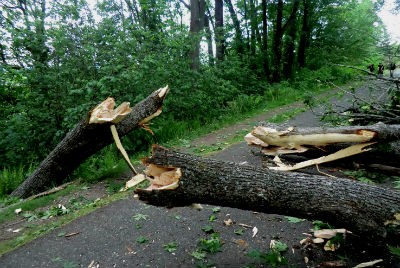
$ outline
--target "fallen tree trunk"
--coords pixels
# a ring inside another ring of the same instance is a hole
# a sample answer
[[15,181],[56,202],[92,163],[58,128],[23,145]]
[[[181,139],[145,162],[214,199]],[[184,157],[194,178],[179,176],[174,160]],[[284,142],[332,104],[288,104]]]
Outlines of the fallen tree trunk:
[[[394,230],[390,237],[400,238],[398,229],[400,222],[400,192],[345,179],[333,179],[321,176],[304,174],[292,172],[279,172],[226,162],[202,158],[169,150],[158,146],[153,146],[153,155],[143,161],[148,167],[147,174],[154,179],[151,186],[147,189],[136,189],[139,199],[155,205],[168,207],[186,205],[193,203],[204,203],[238,208],[262,212],[294,216],[312,220],[316,219],[326,221],[337,227],[344,227],[358,235],[370,238],[377,238],[381,241],[387,237],[389,230]],[[171,172],[176,175],[170,177]]]
[[264,153],[272,155],[290,153],[300,153],[304,152],[311,147],[320,147],[334,144],[345,143],[383,142],[385,143],[400,140],[400,125],[387,125],[382,123],[378,123],[370,126],[352,126],[328,128],[317,127],[307,128],[298,128],[292,127],[285,129],[274,125],[262,126],[257,127],[244,138],[249,144],[262,147]]
[[[11,195],[14,196],[24,198],[42,191],[52,184],[58,185],[82,163],[89,157],[113,142],[113,137],[110,128],[112,122],[101,124],[89,124],[89,119],[92,115],[90,111],[87,117],[83,119],[75,126],[38,167]],[[152,118],[160,113],[164,99],[168,91],[166,87],[155,91],[142,101],[134,106],[131,111],[122,121],[117,123],[116,128],[120,136],[124,136],[134,129],[142,126]]]

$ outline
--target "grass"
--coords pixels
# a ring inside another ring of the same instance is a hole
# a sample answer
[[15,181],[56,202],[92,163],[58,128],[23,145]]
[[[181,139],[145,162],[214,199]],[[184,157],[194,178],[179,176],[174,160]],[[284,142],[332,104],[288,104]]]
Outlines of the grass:
[[[88,214],[93,211],[108,204],[117,200],[123,199],[128,197],[131,193],[131,191],[124,192],[120,192],[89,204],[83,207],[78,210],[72,212],[58,217],[53,221],[46,223],[42,223],[38,225],[33,223],[22,235],[12,240],[7,241],[0,244],[0,256],[6,253],[35,239],[40,236],[45,234],[78,218]],[[58,192],[58,193],[47,196],[53,200],[58,196],[66,193],[67,192],[62,193],[62,191]],[[32,202],[37,200],[32,200],[27,202],[30,207]],[[0,213],[0,218],[3,218],[3,212]]]

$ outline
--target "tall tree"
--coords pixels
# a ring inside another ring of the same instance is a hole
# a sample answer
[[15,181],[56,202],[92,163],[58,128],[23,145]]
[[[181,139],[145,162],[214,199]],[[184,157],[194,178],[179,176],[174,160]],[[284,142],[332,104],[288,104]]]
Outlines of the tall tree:
[[310,41],[310,34],[311,36],[310,25],[311,7],[310,0],[303,0],[302,3],[303,3],[302,8],[303,6],[302,22],[300,34],[300,38],[298,48],[298,53],[297,60],[299,67],[305,67],[306,57],[306,49],[308,48]]
[[224,19],[223,12],[223,0],[215,0],[215,33],[216,53],[216,58],[219,62],[223,61],[224,57],[224,49],[225,45],[224,44],[224,26],[223,17]]
[[256,11],[254,0],[250,0],[249,2],[250,6],[250,54],[253,56],[255,56],[256,52],[256,28],[258,27]]
[[190,55],[191,63],[191,70],[199,70],[200,66],[200,50],[201,32],[204,27],[205,7],[205,0],[190,0],[190,9],[191,13],[190,22],[191,47]]
[[283,61],[283,73],[286,78],[288,78],[292,76],[295,58],[295,46],[297,30],[297,12],[299,8],[300,0],[294,0],[293,2],[293,6],[292,11],[293,17],[291,22],[288,27],[288,33],[286,36]]
[[267,0],[262,0],[262,46],[261,48],[263,68],[264,73],[267,79],[269,78],[269,66],[268,47],[268,33],[267,14]]
[[207,44],[208,60],[210,65],[213,65],[214,61],[213,49],[212,44],[212,32],[210,26],[210,20],[208,15],[205,15],[204,24],[205,34],[207,42]]
[[235,32],[235,37],[234,46],[236,49],[238,54],[241,55],[244,53],[244,45],[242,32],[237,14],[235,11],[233,6],[231,0],[225,0],[225,2],[227,6],[234,26]]
[[283,29],[282,25],[283,15],[283,6],[284,8],[283,0],[278,0],[277,4],[276,5],[276,16],[274,33],[273,42],[273,64],[272,68],[273,70],[272,74],[272,78],[274,82],[279,82],[281,78],[281,69],[282,47],[282,43]]

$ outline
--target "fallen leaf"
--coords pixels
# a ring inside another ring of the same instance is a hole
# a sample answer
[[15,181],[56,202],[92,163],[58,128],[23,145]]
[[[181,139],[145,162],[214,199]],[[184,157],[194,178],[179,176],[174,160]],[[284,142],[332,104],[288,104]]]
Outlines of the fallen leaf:
[[234,240],[234,243],[238,245],[238,247],[243,248],[244,248],[244,249],[249,247],[249,245],[245,240],[241,239],[236,239],[238,240]]
[[16,209],[15,210],[15,214],[17,214],[17,215],[22,212],[22,209],[20,208]]
[[66,237],[66,238],[74,236],[79,234],[79,232],[72,232],[74,233],[65,234],[64,237]]
[[330,239],[324,246],[324,250],[327,251],[336,251],[340,246],[340,244],[337,244],[333,243]]
[[321,238],[316,238],[312,240],[314,244],[317,244],[324,243],[325,240]]
[[227,226],[229,226],[233,224],[233,221],[230,219],[226,220],[224,220],[224,224]]
[[204,207],[200,204],[198,203],[194,203],[190,205],[192,206],[191,207],[198,210],[202,210],[203,208]]
[[361,263],[357,265],[354,267],[352,268],[360,268],[369,267],[373,266],[378,263],[383,262],[383,259],[378,259],[373,261]]
[[252,231],[253,233],[252,237],[254,238],[257,234],[258,232],[258,228],[257,227],[253,227]]
[[309,237],[302,239],[300,242],[301,245],[307,244],[311,244],[312,243],[312,239]]
[[88,268],[99,268],[100,267],[98,262],[96,262],[93,260],[88,266]]
[[309,260],[308,257],[304,257],[304,260],[305,264],[308,264]]
[[17,233],[21,231],[23,229],[16,229],[11,231],[14,233]]

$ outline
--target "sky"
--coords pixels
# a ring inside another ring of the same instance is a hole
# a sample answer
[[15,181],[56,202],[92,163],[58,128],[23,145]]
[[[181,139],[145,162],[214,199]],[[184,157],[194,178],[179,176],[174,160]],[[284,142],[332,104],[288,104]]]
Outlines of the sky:
[[390,11],[392,11],[394,7],[394,0],[386,0],[385,3],[384,7],[382,9],[378,14],[381,19],[386,26],[388,32],[391,36],[391,40],[394,42],[400,43],[400,11],[397,15]]

